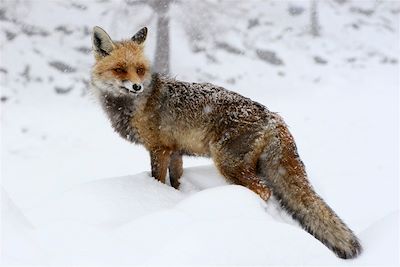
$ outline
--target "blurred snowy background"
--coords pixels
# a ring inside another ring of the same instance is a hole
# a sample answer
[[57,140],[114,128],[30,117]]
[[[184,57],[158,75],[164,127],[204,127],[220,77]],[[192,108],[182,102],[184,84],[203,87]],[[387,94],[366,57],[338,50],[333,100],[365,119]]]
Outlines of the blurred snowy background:
[[[3,263],[44,264],[144,264],[148,263],[257,264],[398,264],[399,182],[399,31],[400,5],[399,1],[365,1],[347,0],[301,1],[175,0],[79,1],[75,0],[51,1],[1,0],[0,8],[1,164],[2,199],[2,228],[1,249]],[[361,238],[366,251],[359,259],[349,262],[339,260],[316,240],[296,226],[272,202],[265,205],[251,192],[236,186],[228,186],[216,172],[209,159],[184,159],[185,171],[180,192],[160,184],[149,177],[149,157],[143,148],[129,144],[114,133],[104,115],[89,93],[88,84],[93,57],[91,53],[91,30],[94,25],[102,26],[114,39],[129,38],[143,25],[149,28],[146,50],[156,69],[167,71],[180,80],[212,82],[250,97],[282,115],[290,127],[314,187]]]

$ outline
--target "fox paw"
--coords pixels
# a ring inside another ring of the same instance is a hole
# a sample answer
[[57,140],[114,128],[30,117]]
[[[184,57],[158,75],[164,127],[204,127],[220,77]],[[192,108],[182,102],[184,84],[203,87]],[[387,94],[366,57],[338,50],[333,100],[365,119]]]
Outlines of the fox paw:
[[271,190],[270,189],[265,187],[266,188],[259,189],[255,192],[265,201],[266,201],[270,198],[271,194]]

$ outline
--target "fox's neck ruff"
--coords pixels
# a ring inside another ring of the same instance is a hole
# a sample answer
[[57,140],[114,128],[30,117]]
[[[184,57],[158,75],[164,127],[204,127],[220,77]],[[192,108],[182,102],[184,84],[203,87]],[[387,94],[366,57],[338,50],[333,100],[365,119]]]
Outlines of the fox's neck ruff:
[[116,96],[111,94],[105,94],[105,93],[100,96],[102,106],[105,111],[106,112],[115,131],[120,134],[120,136],[127,140],[131,142],[138,143],[140,142],[138,133],[137,133],[136,129],[132,126],[131,121],[133,115],[135,111],[134,99],[131,96],[123,95]]
[[154,75],[149,83],[145,84],[145,88],[143,92],[138,94],[117,94],[109,92],[104,92],[100,90],[100,92],[98,96],[101,104],[109,119],[115,131],[120,134],[120,136],[129,141],[135,143],[142,143],[139,135],[136,128],[132,125],[132,119],[134,115],[137,111],[139,107],[145,104],[147,100],[149,95],[152,91],[154,87],[154,81],[157,75]]

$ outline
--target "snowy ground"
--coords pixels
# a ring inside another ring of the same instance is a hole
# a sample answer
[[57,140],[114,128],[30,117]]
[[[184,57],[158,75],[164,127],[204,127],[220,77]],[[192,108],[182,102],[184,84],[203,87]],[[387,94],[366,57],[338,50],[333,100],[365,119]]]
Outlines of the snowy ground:
[[[179,21],[172,21],[172,70],[178,78],[188,80],[207,80],[227,87],[264,104],[284,117],[296,139],[299,150],[315,189],[359,236],[365,252],[355,261],[340,261],[326,248],[292,222],[273,202],[264,203],[252,192],[239,186],[227,185],[207,159],[184,159],[185,170],[180,191],[157,182],[149,176],[149,159],[146,150],[121,140],[112,130],[102,112],[89,96],[81,97],[82,89],[78,85],[68,94],[54,94],[54,87],[68,87],[87,79],[92,57],[68,47],[90,47],[90,37],[79,30],[80,23],[88,27],[99,24],[119,38],[133,33],[139,26],[121,30],[121,26],[109,15],[102,13],[111,3],[82,2],[87,8],[66,9],[73,1],[57,2],[38,1],[24,13],[25,21],[51,32],[57,26],[69,23],[71,35],[57,29],[47,37],[24,34],[18,24],[2,20],[1,53],[1,79],[2,95],[8,98],[1,104],[1,129],[2,223],[1,250],[3,263],[42,264],[255,264],[394,265],[399,264],[399,90],[399,14],[391,11],[400,9],[399,3],[386,3],[371,16],[350,14],[351,6],[320,5],[323,36],[316,40],[299,33],[295,27],[304,17],[290,17],[281,14],[291,2],[264,4],[250,14],[249,18],[269,7],[269,20],[277,24],[267,33],[254,31],[250,33],[258,47],[273,49],[286,64],[275,66],[260,60],[250,51],[243,55],[229,53],[224,50],[211,50],[219,63],[210,63],[202,53],[193,53]],[[61,73],[47,64],[61,59],[77,69],[71,73]],[[373,6],[373,2],[355,2],[364,8]],[[315,64],[315,55],[323,58],[327,64]],[[13,40],[6,38],[6,31],[18,33]],[[155,36],[150,35],[148,43],[151,54]],[[29,81],[23,74],[29,65]],[[268,38],[284,32],[282,38]],[[72,24],[70,17],[80,17]],[[151,34],[154,21],[149,21]],[[289,24],[294,30],[285,32]],[[50,27],[47,21],[56,21]]]
[[360,264],[393,264],[397,261],[398,212],[390,213],[358,232],[366,250],[358,260],[349,262],[338,259],[322,245],[292,222],[286,215],[282,213],[274,202],[266,204],[255,194],[249,190],[240,186],[226,184],[213,167],[193,167],[186,170],[181,192],[166,186],[152,179],[147,172],[125,177],[102,179],[77,186],[67,191],[38,208],[34,209],[22,216],[3,195],[6,211],[2,214],[6,219],[3,223],[3,242],[8,245],[2,248],[8,262],[16,263],[75,264],[227,264],[251,265],[274,264],[333,264],[337,265]]

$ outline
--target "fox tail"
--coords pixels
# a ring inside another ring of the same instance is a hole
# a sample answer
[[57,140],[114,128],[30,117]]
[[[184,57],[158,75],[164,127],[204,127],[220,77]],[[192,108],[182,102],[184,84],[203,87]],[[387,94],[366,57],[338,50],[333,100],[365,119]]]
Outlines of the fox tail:
[[258,173],[265,181],[270,188],[284,210],[286,210],[294,219],[300,223],[303,228],[331,250],[339,257],[345,259],[349,259],[354,258],[361,253],[362,249],[361,245],[358,239],[346,225],[324,201],[315,192],[308,181],[304,166],[297,153],[297,149],[292,137],[284,123],[277,125],[268,139],[267,144],[258,162]]

